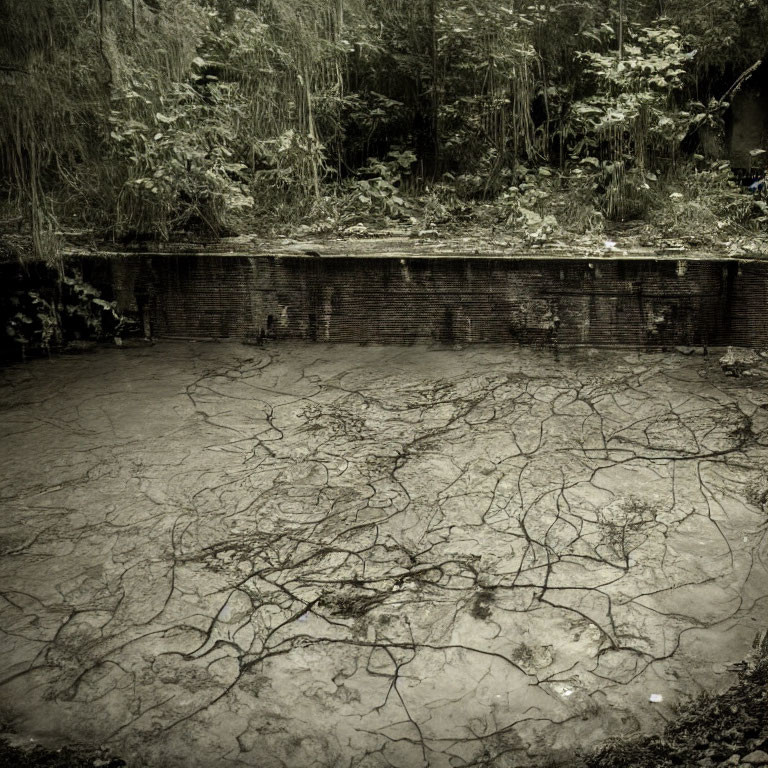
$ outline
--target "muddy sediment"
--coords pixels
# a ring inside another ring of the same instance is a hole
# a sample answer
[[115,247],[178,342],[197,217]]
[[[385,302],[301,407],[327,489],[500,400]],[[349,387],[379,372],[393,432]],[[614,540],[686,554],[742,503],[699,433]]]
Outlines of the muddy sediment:
[[0,694],[18,735],[50,744],[81,738],[156,765],[311,766],[523,766],[561,759],[608,736],[662,727],[679,705],[707,689],[728,686],[759,629],[768,626],[765,493],[768,462],[768,375],[759,367],[727,377],[714,356],[599,351],[550,352],[504,347],[445,348],[163,343],[148,349],[112,350],[9,367],[0,372],[0,595]]

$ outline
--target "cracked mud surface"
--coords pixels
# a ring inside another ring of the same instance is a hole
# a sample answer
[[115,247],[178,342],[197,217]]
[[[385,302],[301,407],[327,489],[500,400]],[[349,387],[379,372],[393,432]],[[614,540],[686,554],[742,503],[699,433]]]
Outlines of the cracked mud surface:
[[734,678],[727,665],[741,659],[768,618],[768,519],[759,492],[768,463],[768,378],[726,378],[713,358],[607,351],[560,354],[513,348],[449,349],[294,345],[260,348],[237,345],[168,343],[141,350],[104,350],[84,358],[44,360],[0,371],[0,697],[18,734],[50,742],[75,738],[108,744],[116,753],[158,766],[279,766],[432,767],[535,765],[610,735],[661,725],[677,702]]

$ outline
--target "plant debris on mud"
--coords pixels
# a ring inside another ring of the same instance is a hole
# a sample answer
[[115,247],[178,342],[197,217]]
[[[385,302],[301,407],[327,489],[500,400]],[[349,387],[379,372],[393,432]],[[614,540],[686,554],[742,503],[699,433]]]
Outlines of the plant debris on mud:
[[29,747],[16,746],[5,738],[0,740],[0,768],[120,768],[128,764],[122,759],[110,756],[104,749],[75,744],[56,749],[46,748],[40,745]]
[[666,768],[670,766],[699,766],[703,768],[768,765],[768,632],[756,638],[754,657],[744,664],[738,682],[720,695],[706,693],[680,708],[675,718],[666,727],[662,735],[646,735],[612,740],[584,759],[588,768]]

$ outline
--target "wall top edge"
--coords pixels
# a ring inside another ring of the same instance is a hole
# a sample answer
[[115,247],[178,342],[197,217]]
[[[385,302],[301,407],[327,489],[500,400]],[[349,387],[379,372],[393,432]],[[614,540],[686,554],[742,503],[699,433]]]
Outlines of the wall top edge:
[[548,259],[559,258],[583,260],[599,259],[734,260],[768,258],[768,244],[762,251],[750,248],[735,248],[725,244],[721,247],[696,248],[662,242],[654,246],[640,246],[635,243],[609,240],[586,244],[551,243],[533,245],[511,240],[488,239],[480,237],[424,238],[405,236],[386,236],[351,238],[300,238],[266,239],[244,236],[207,242],[144,242],[132,247],[119,247],[106,243],[74,243],[64,249],[68,255],[102,255],[114,256],[137,253],[154,256],[172,255],[236,257],[370,258],[407,259]]
[[[687,261],[768,261],[768,243],[724,243],[720,246],[688,247],[663,241],[659,244],[642,246],[635,243],[608,240],[586,244],[550,243],[536,245],[510,240],[492,240],[481,237],[425,238],[402,236],[343,238],[264,239],[253,236],[244,236],[208,241],[143,241],[127,245],[87,239],[76,234],[64,241],[61,252],[66,258],[86,257],[117,258],[139,256],[207,257],[228,258],[267,257],[275,258],[366,259],[485,259],[510,261],[527,260],[566,260],[571,261],[614,260]],[[0,261],[8,262],[17,260],[9,255]]]
[[711,252],[679,253],[616,251],[617,252],[584,254],[561,252],[541,252],[533,251],[510,253],[486,251],[482,252],[465,252],[459,251],[423,253],[408,251],[394,251],[386,253],[356,252],[321,253],[274,250],[258,251],[224,251],[193,249],[112,250],[92,249],[63,249],[62,254],[68,258],[93,258],[116,259],[142,257],[174,258],[179,257],[229,259],[262,258],[310,260],[339,260],[344,259],[369,260],[478,260],[489,260],[506,262],[541,261],[595,262],[626,261],[641,261],[736,262],[741,263],[768,262],[768,257]]

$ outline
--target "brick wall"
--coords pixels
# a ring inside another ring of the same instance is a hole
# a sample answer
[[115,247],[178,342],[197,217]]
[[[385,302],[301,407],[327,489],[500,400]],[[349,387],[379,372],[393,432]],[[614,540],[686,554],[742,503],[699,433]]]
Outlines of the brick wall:
[[[140,327],[156,336],[300,339],[327,342],[409,343],[413,342],[563,344],[632,346],[719,345],[768,346],[768,263],[728,260],[580,259],[424,258],[272,256],[131,255],[73,259],[88,280],[101,288],[103,297],[116,299],[123,311],[140,319]],[[2,265],[2,295],[33,288],[51,278],[48,271]],[[5,310],[13,312],[13,305],[4,300]]]
[[768,272],[767,266],[729,261],[526,259],[521,260],[428,258],[197,257],[165,256],[147,258],[142,275],[149,292],[149,311],[154,335],[171,335],[253,338],[261,335],[326,342],[410,343],[418,341],[614,345],[754,345],[768,342],[768,325],[764,318]]

